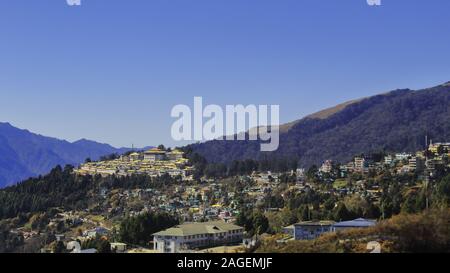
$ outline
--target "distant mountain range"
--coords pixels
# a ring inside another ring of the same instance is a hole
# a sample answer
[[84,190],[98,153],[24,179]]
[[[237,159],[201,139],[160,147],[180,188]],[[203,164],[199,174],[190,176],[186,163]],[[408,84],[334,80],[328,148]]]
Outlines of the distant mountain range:
[[[256,141],[212,141],[189,145],[192,149],[202,155],[210,162],[221,162],[228,163],[234,160],[257,159],[268,157],[293,158],[298,159],[300,166],[307,167],[329,159],[345,162],[357,154],[384,151],[394,152],[401,151],[414,151],[425,148],[425,135],[434,141],[450,141],[450,82],[438,86],[417,91],[402,89],[366,98],[350,101],[308,116],[302,119],[281,125],[280,146],[277,151],[268,153],[260,152],[260,143]],[[30,177],[46,173],[57,165],[71,164],[76,165],[83,162],[88,157],[95,160],[104,155],[128,152],[130,148],[115,148],[109,145],[83,139],[72,143],[66,141],[39,135],[14,127],[8,123],[0,123],[0,188]]]
[[69,164],[76,165],[83,162],[86,158],[97,159],[101,156],[108,155],[114,153],[123,153],[130,150],[129,148],[115,148],[107,144],[102,144],[92,141],[84,139],[71,143],[67,141],[35,134],[28,131],[16,128],[8,123],[0,123],[0,187],[6,186],[30,177],[48,173],[54,166]]
[[277,151],[269,153],[261,153],[259,142],[255,141],[220,141],[216,140],[190,145],[192,149],[202,155],[210,162],[230,162],[234,160],[253,159],[260,159],[266,157],[285,157],[298,159],[301,166],[306,167],[316,164],[321,164],[326,158],[342,162],[350,160],[357,154],[383,151],[409,151],[413,152],[424,148],[426,135],[435,142],[442,141],[450,141],[450,82],[438,86],[426,89],[415,91],[408,89],[397,90],[367,98],[352,101],[327,109],[293,122],[280,126],[280,146]]

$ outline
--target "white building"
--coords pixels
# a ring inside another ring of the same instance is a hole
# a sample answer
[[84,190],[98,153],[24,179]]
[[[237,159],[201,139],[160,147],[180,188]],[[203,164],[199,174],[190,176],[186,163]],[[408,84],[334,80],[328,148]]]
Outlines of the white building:
[[107,236],[109,234],[109,230],[103,227],[96,227],[96,228],[83,232],[83,236],[90,238],[95,238],[99,236]]
[[161,253],[179,253],[191,249],[203,248],[239,243],[243,241],[244,230],[242,227],[222,221],[212,221],[214,222],[196,223],[187,223],[170,228],[154,234],[154,249]]
[[130,160],[132,160],[137,161],[142,159],[141,154],[140,154],[136,152],[132,153],[129,155]]
[[293,225],[293,234],[292,234],[295,240],[311,240],[316,238],[320,236],[325,233],[332,232],[333,228],[333,224],[336,222],[330,221],[307,221],[305,222],[301,222]]
[[408,153],[398,153],[395,155],[395,159],[398,161],[402,161],[410,158],[412,155]]
[[360,228],[366,228],[371,227],[376,225],[376,221],[367,219],[360,218],[350,221],[345,221],[336,223],[333,221],[307,221],[298,223],[284,228],[283,231],[286,234],[293,236],[295,240],[312,240],[317,238],[326,233],[342,231],[342,230]]
[[322,165],[320,169],[321,172],[324,173],[330,173],[332,171],[333,167],[333,162],[330,160],[326,160]]
[[393,161],[394,163],[394,157],[392,155],[388,155],[384,157],[384,164],[387,165],[392,165]]
[[127,249],[127,244],[123,243],[110,243],[111,247],[111,250],[117,253],[122,253],[126,251]]
[[367,161],[362,157],[356,157],[354,160],[354,171],[357,172],[363,173],[367,171],[368,170],[367,165]]

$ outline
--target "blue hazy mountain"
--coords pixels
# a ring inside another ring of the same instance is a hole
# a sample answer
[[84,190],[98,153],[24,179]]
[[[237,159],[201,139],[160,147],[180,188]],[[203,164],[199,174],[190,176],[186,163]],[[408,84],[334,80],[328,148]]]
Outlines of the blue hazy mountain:
[[102,156],[114,153],[123,153],[130,150],[129,148],[116,148],[107,144],[103,144],[84,139],[72,143],[67,141],[35,134],[26,130],[17,128],[8,123],[0,123],[0,187],[6,186],[30,177],[45,174],[57,165],[62,165],[69,164],[76,165],[83,162],[86,158],[97,159]]

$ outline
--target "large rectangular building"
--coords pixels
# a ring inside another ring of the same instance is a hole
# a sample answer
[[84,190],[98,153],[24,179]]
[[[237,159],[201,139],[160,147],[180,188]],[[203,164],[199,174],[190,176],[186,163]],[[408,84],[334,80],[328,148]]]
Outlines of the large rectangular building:
[[320,236],[325,233],[332,232],[333,228],[332,227],[335,222],[331,221],[308,221],[304,222],[301,222],[293,225],[293,236],[295,240],[311,240],[316,238]]
[[337,223],[333,225],[333,231],[336,232],[348,229],[361,228],[368,228],[376,225],[376,220],[372,220],[368,219],[359,218],[351,221],[345,221]]
[[242,227],[222,221],[212,221],[214,222],[194,223],[187,223],[176,226],[154,234],[154,250],[163,253],[179,253],[185,251],[194,249],[205,248],[223,245],[228,245],[242,242],[244,233],[244,229]]
[[326,233],[332,232],[336,232],[348,229],[361,228],[367,228],[376,225],[376,221],[367,219],[360,218],[350,221],[345,221],[336,223],[333,221],[307,221],[298,223],[284,228],[283,231],[284,233],[292,236],[296,240],[312,240],[317,238]]
[[144,160],[153,162],[157,161],[161,161],[166,159],[166,151],[161,150],[157,148],[153,148],[149,150],[144,152]]

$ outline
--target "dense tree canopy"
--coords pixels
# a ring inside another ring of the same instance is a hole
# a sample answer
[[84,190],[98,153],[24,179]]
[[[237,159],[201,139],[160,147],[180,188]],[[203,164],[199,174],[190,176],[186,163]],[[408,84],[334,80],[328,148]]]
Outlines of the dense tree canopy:
[[178,219],[168,214],[164,213],[147,213],[140,215],[126,218],[122,221],[120,225],[119,236],[121,242],[123,242],[134,245],[144,246],[148,246],[153,237],[153,233],[166,229],[175,225],[179,223]]

